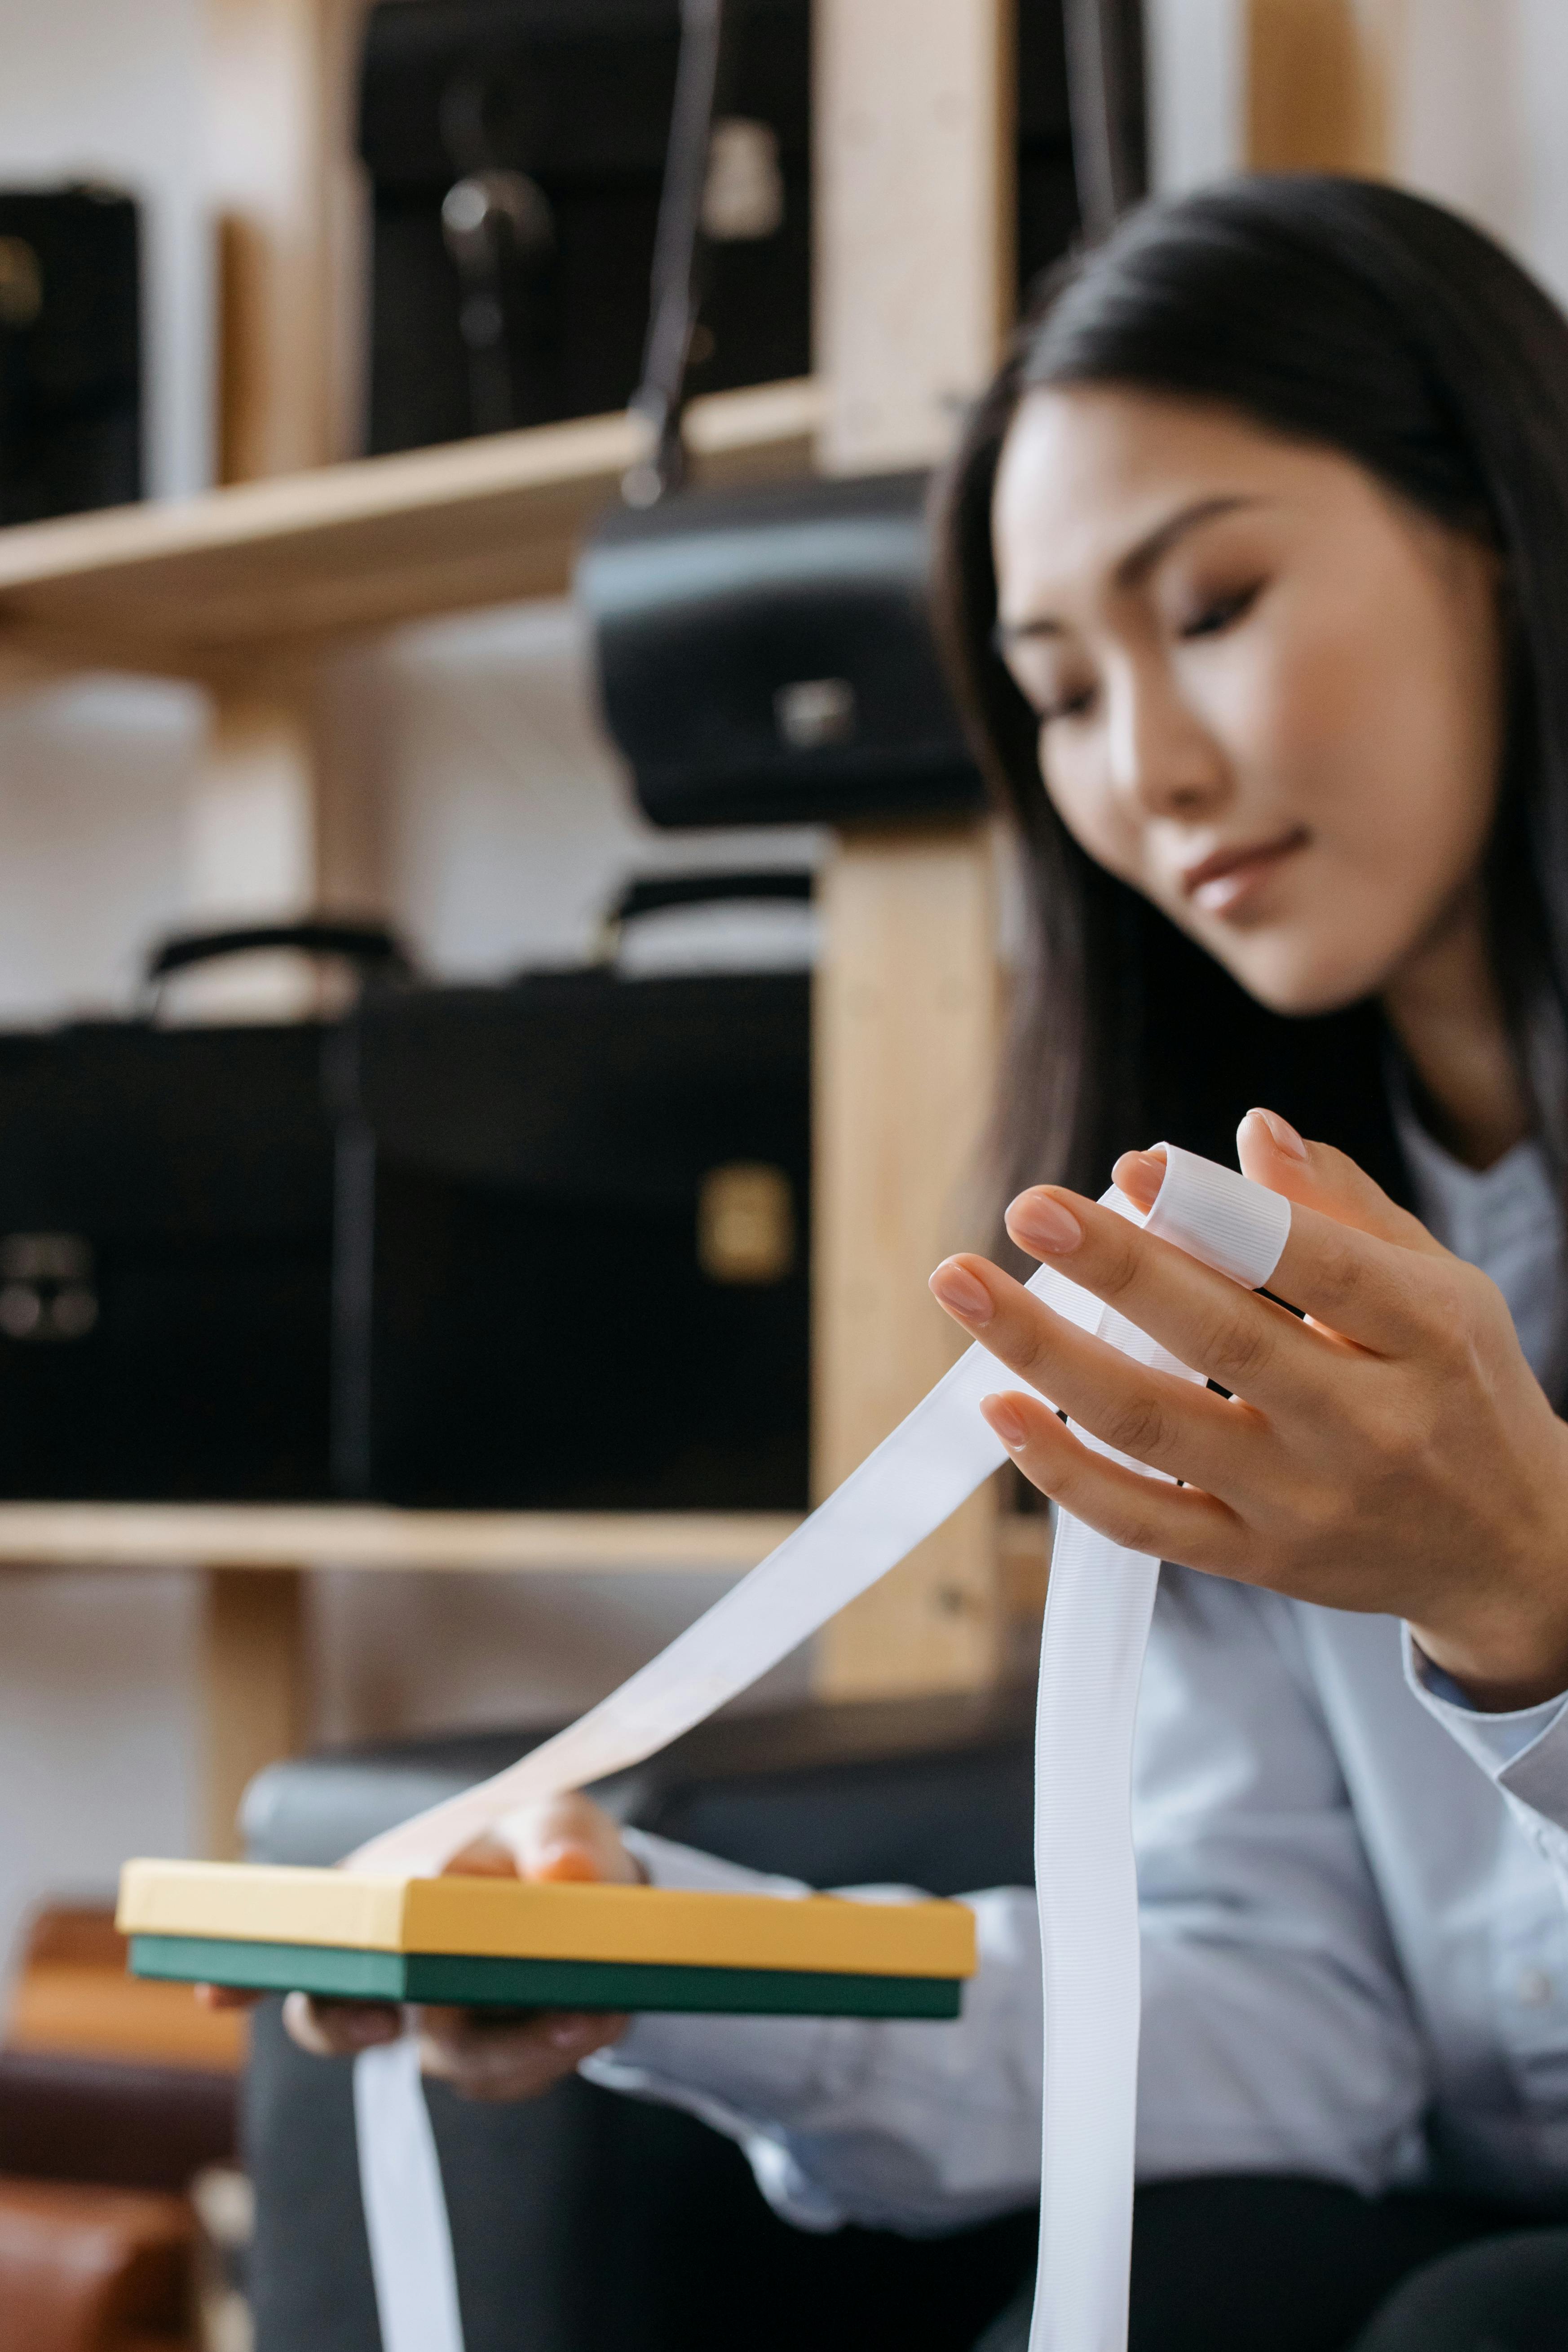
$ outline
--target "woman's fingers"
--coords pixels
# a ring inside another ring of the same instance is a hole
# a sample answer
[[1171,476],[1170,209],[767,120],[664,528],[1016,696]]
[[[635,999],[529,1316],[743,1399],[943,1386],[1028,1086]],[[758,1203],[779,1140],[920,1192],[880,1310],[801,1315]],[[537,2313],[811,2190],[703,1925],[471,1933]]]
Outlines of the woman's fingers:
[[1149,1234],[1118,1213],[1053,1187],[1030,1190],[1015,1200],[1007,1213],[1007,1229],[1016,1243],[1121,1313],[1187,1366],[1261,1407],[1296,1392],[1313,1369],[1312,1343],[1296,1318],[1205,1265],[1178,1247]]
[[283,2006],[283,2022],[289,2036],[300,2047],[315,2056],[353,2056],[362,2050],[397,2040],[402,2029],[401,2012],[395,2005],[384,2003],[320,2000],[297,1991],[288,1994]]
[[479,2100],[503,2101],[536,2097],[574,2071],[582,2060],[617,2040],[626,2028],[626,2017],[596,2012],[546,2012],[519,2020],[488,2017],[483,2011],[430,2008],[419,2013],[421,2071],[451,2084],[460,2095]]
[[981,1258],[963,1256],[946,1261],[930,1278],[933,1295],[1005,1365],[1114,1451],[1196,1485],[1226,1492],[1237,1474],[1247,1436],[1234,1410],[1200,1385],[1134,1362],[1108,1342],[1077,1328],[1004,1273]]
[[[1403,1220],[1424,1241],[1422,1250],[1362,1231],[1305,1203],[1293,1206],[1291,1228],[1268,1288],[1324,1328],[1317,1332],[1119,1214],[1056,1187],[1041,1187],[1019,1195],[1008,1211],[1007,1228],[1017,1243],[1117,1309],[1191,1368],[1263,1408],[1299,1397],[1304,1382],[1315,1388],[1335,1360],[1322,1352],[1332,1332],[1378,1354],[1400,1355],[1431,1337],[1434,1284],[1449,1259],[1413,1220]],[[1139,1153],[1118,1164],[1134,1197],[1145,1188],[1128,1161],[1152,1162],[1154,1155]],[[1387,1203],[1388,1221],[1404,1217]]]
[[[627,2020],[601,2014],[539,2012],[520,2021],[458,2009],[423,2011],[419,2026],[422,2067],[470,2097],[495,2100],[531,2098],[574,2071],[584,2057],[620,2037]],[[461,1851],[447,1866],[453,1874],[548,1881],[637,1883],[643,1876],[610,1816],[587,1798],[573,1791],[518,1809]],[[284,2025],[298,2044],[317,2056],[347,2056],[398,2037],[403,2013],[390,2004],[319,2000],[293,1992],[284,2003]]]
[[1015,1391],[986,1397],[980,1409],[1026,1477],[1065,1510],[1127,1549],[1215,1573],[1235,1574],[1247,1563],[1247,1530],[1239,1517],[1206,1491],[1154,1479],[1110,1460],[1078,1440],[1040,1401]]
[[575,1881],[628,1885],[641,1883],[642,1872],[627,1850],[616,1822],[601,1807],[579,1792],[568,1792],[519,1808],[497,1822],[492,1837],[483,1844],[503,1854],[511,1874],[534,1881]]
[[[1238,1158],[1244,1173],[1298,1204],[1368,1235],[1416,1253],[1444,1258],[1449,1255],[1416,1218],[1397,1205],[1357,1164],[1332,1146],[1302,1140],[1274,1111],[1253,1110],[1242,1120],[1237,1131]],[[1282,1143],[1279,1131],[1283,1129],[1290,1141]]]
[[262,1996],[259,1992],[239,1988],[204,1983],[198,1983],[192,1987],[196,2006],[214,2011],[251,2010],[259,2004]]

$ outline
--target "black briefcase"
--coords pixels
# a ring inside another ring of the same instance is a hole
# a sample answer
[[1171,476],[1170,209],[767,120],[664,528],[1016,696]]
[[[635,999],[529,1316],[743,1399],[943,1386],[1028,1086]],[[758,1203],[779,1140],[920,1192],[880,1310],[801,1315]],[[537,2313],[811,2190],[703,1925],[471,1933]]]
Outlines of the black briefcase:
[[0,191],[0,524],[23,522],[135,500],[142,490],[139,227],[133,199],[115,190],[81,185],[44,190]]
[[[147,1018],[0,1035],[0,1497],[70,1500],[300,1501],[331,1496],[331,1281],[336,1139],[321,1065],[334,1031],[323,1024],[163,1028]],[[307,926],[287,933],[289,943],[344,952],[384,968],[395,960],[392,943],[377,933]],[[279,937],[272,931],[183,942],[160,962],[166,971]]]
[[[639,376],[680,37],[680,0],[384,0],[371,14],[363,51],[359,142],[374,190],[369,447],[376,453],[626,406]],[[733,22],[707,217],[710,255],[701,324],[691,354],[692,389],[709,391],[805,375],[810,365],[809,0],[731,0]]]
[[[504,987],[367,991],[340,1039],[342,1141],[334,1400],[336,1488],[400,1505],[548,1508],[797,1508],[807,1503],[810,1167],[809,975],[803,970],[629,978],[605,965],[526,974]],[[809,877],[774,874],[667,878],[633,887],[617,910],[621,919],[700,899],[809,896]]]

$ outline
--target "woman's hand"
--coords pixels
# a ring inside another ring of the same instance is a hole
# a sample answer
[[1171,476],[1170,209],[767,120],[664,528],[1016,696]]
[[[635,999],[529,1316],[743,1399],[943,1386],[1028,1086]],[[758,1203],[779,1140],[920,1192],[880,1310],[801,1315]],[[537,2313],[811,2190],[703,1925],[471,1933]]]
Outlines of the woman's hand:
[[[1522,1357],[1504,1300],[1493,1282],[1447,1252],[1339,1151],[1302,1142],[1277,1114],[1251,1112],[1238,1132],[1244,1172],[1293,1202],[1290,1234],[1268,1288],[1309,1318],[1244,1289],[1112,1213],[1053,1186],[1024,1192],[1007,1213],[1012,1238],[1121,1312],[1231,1397],[1134,1364],[1107,1343],[1077,1330],[984,1258],[955,1257],[936,1270],[931,1286],[947,1311],[1037,1391],[989,1398],[985,1416],[1031,1482],[1077,1517],[1129,1548],[1324,1605],[1405,1617],[1423,1652],[1489,1711],[1524,1706],[1568,1688],[1568,1436]],[[1116,1182],[1141,1208],[1152,1204],[1163,1170],[1155,1155],[1135,1152],[1117,1163]],[[1184,1483],[1149,1479],[1080,1444],[1053,1407],[1123,1454]]]
[[[521,2020],[489,2020],[483,2009],[427,2008],[417,2013],[423,2070],[473,2098],[500,2101],[535,2097],[574,2071],[583,2058],[619,2039],[627,2019],[601,2013],[540,2012]],[[490,1835],[464,1850],[448,1867],[455,1873],[551,1881],[637,1883],[642,1875],[610,1817],[585,1797],[574,1794],[554,1798],[506,1817]],[[396,2039],[403,2027],[400,2010],[391,2004],[322,2000],[295,1992],[284,2002],[284,2023],[297,2044],[316,2055],[344,2056]]]

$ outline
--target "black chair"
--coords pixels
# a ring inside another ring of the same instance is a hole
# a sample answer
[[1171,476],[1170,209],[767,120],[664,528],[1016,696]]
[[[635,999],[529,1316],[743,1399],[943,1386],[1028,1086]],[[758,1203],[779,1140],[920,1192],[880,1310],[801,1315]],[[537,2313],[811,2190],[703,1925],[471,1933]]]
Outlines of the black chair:
[[[429,2097],[449,2201],[468,2352],[863,2352],[866,2345],[897,2344],[902,2352],[966,2352],[1032,2263],[1037,2220],[1026,2212],[946,2238],[917,2241],[857,2229],[820,2236],[793,2230],[766,2207],[738,2149],[686,2115],[615,2095],[574,2078],[535,2104],[495,2106],[466,2102],[435,2085]],[[836,1706],[709,1723],[653,1761],[596,1791],[621,1819],[712,1853],[823,1885],[893,1881],[943,1894],[1031,1878],[1032,1719],[1026,1693],[994,1696]],[[289,2043],[272,2002],[258,2013],[247,2096],[246,2141],[259,2204],[251,2275],[259,2352],[378,2352],[379,2340],[358,2188],[348,2063],[310,2060]],[[244,1819],[252,1858],[325,1864],[377,1830],[501,1767],[545,1735],[537,1731],[415,1742],[327,1754],[271,1768],[250,1789]]]

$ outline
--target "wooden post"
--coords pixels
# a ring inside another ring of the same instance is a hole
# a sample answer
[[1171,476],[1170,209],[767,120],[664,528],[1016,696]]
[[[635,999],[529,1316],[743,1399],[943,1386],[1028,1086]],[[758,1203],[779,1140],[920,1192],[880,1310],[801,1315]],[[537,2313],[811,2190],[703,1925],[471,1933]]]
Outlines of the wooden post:
[[[964,1193],[989,1102],[996,1029],[995,919],[988,845],[969,826],[840,839],[821,878],[825,946],[816,982],[815,1113],[817,1219],[814,1422],[817,1488],[825,1493],[848,1473],[949,1367],[963,1340],[929,1296],[925,1276],[945,1250],[978,1235],[963,1230]],[[817,1646],[817,1687],[832,1696],[983,1686],[995,1676],[1005,1602],[999,1581],[994,1486],[988,1486],[893,1573],[826,1628]]]
[[1247,0],[1246,21],[1247,161],[1259,171],[1332,171],[1376,175],[1386,171],[1391,142],[1391,56],[1401,0]]
[[[996,1035],[997,977],[992,857],[986,827],[973,824],[841,836],[823,874],[824,950],[816,989],[815,1480],[829,1489],[900,1419],[952,1360],[957,1338],[924,1286],[943,1250],[984,1236],[962,1229],[961,1196],[989,1104]],[[936,461],[950,444],[960,408],[988,379],[1010,314],[1012,274],[1012,12],[1005,0],[818,0],[817,345],[830,406],[820,455],[827,471],[873,470]],[[983,1686],[998,1670],[1003,1615],[994,1492],[989,1488],[818,1638],[815,1683],[826,1696]]]
[[[219,232],[218,439],[220,480],[233,483],[313,467],[356,450],[362,402],[361,288],[364,272],[363,201],[352,143],[353,91],[366,0],[205,0],[210,177]],[[306,667],[216,686],[209,757],[189,809],[187,912],[194,922],[289,919],[316,908],[363,911],[382,896],[374,790],[323,742],[324,680]],[[281,955],[199,975],[181,988],[183,1008],[212,1019],[300,1017],[318,1003],[317,977],[297,959]]]
[[[363,208],[351,132],[358,37],[369,0],[205,0],[210,188],[218,238],[217,477],[226,484],[308,469],[356,452],[359,435]],[[324,678],[307,664],[285,672],[258,671],[215,686],[208,757],[188,809],[186,911],[193,925],[289,919],[327,906],[358,910],[376,902],[378,874],[374,803],[359,778],[329,757],[323,730]],[[302,1577],[297,1569],[216,1568],[207,1573],[199,1674],[205,1736],[205,1850],[220,1859],[237,1852],[237,1809],[255,1771],[299,1747],[308,1722]],[[281,955],[196,973],[181,986],[183,1010],[211,1020],[303,1018],[320,1004],[320,977],[299,959]]]
[[831,392],[821,457],[827,471],[873,470],[933,462],[949,446],[959,410],[988,380],[1014,311],[1013,13],[1010,0],[816,0],[816,363]]
[[363,268],[363,200],[352,142],[353,91],[358,41],[369,0],[205,0],[210,179],[219,240],[219,479],[227,482],[289,473],[355,453],[358,443]]
[[306,1670],[302,1577],[296,1568],[214,1567],[205,1574],[200,1653],[205,1852],[212,1859],[231,1859],[239,1853],[237,1810],[247,1784],[263,1766],[297,1751],[306,1729]]

